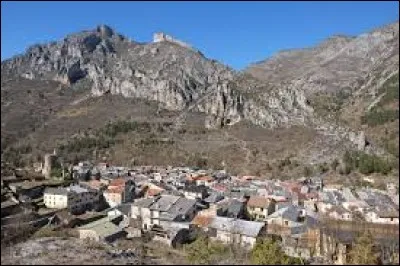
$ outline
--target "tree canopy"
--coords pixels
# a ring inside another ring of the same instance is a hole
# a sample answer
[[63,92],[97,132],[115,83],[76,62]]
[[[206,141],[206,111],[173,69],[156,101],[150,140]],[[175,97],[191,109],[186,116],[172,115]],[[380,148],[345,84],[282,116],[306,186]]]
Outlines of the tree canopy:
[[367,232],[357,238],[354,245],[352,249],[349,253],[349,263],[355,265],[375,265],[379,263],[378,257],[375,251],[374,250],[374,244],[373,239],[371,233]]
[[228,251],[227,247],[219,243],[211,241],[206,237],[200,236],[192,243],[185,246],[185,251],[188,261],[193,264],[212,264],[216,262],[221,255]]
[[282,250],[278,243],[268,238],[263,239],[259,239],[256,244],[252,251],[251,256],[251,263],[258,265],[289,265],[302,264],[300,259],[287,256]]

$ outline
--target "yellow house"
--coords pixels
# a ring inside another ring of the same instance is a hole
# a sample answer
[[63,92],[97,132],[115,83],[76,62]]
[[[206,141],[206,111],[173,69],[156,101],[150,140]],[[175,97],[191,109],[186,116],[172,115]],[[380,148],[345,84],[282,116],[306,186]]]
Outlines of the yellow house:
[[274,201],[262,196],[251,196],[248,201],[247,204],[247,211],[250,216],[256,220],[260,221],[264,221],[267,216],[272,213],[275,209],[275,205]]

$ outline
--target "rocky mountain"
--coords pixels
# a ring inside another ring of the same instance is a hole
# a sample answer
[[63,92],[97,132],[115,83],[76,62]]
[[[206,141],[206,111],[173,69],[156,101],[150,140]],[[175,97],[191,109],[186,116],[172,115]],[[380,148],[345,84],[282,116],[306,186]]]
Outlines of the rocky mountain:
[[254,64],[248,67],[245,71],[250,74],[271,84],[292,86],[303,90],[309,94],[320,92],[329,92],[333,93],[342,90],[357,90],[371,82],[370,79],[377,76],[373,73],[378,71],[382,74],[378,83],[397,72],[398,71],[399,43],[399,24],[397,22],[356,37],[338,36],[334,36],[326,40],[314,47],[305,49],[284,51],[277,54],[271,58]]
[[[398,93],[399,37],[399,23],[396,22],[356,37],[334,36],[311,48],[281,52],[269,59],[254,64],[248,67],[245,72],[278,87],[284,86],[303,91],[317,115],[329,121],[334,120],[355,130],[362,130],[368,134],[370,141],[382,144],[381,140],[375,136],[381,134],[373,134],[384,130],[388,131],[387,126],[391,123],[389,130],[393,143],[398,142]],[[391,98],[385,101],[393,106],[390,115],[386,112],[380,117],[381,125],[369,126],[361,121],[371,110],[374,106],[378,106],[386,98]],[[385,115],[390,116],[390,121],[386,121]],[[389,87],[393,91],[387,91]]]
[[[188,141],[179,133],[192,127],[209,129],[201,137],[192,132],[191,138],[207,139],[205,147],[217,148],[209,138],[215,135],[224,146],[233,143],[245,152],[246,165],[264,164],[267,159],[259,156],[256,147],[267,152],[271,141],[265,133],[287,130],[293,134],[299,130],[315,135],[314,141],[299,143],[299,150],[290,155],[308,163],[318,163],[331,160],[348,149],[364,150],[370,153],[384,154],[385,150],[367,139],[364,132],[358,128],[340,123],[329,116],[319,116],[313,96],[319,92],[335,93],[348,90],[352,97],[362,90],[370,91],[373,84],[381,83],[398,71],[398,22],[373,32],[354,38],[339,36],[332,37],[314,48],[282,52],[267,60],[252,65],[244,72],[237,72],[226,66],[204,56],[201,52],[169,36],[156,35],[153,43],[140,43],[123,36],[107,26],[101,25],[92,30],[69,35],[60,41],[30,46],[25,53],[2,62],[2,103],[1,108],[3,120],[2,130],[9,139],[2,138],[2,150],[45,137],[52,140],[44,149],[63,143],[81,131],[104,127],[107,121],[130,119],[140,120],[147,116],[147,122],[163,123],[164,130],[155,129],[154,134],[182,143],[182,148],[193,153],[201,150],[191,149],[181,142]],[[257,145],[257,139],[247,139],[242,130],[250,127],[253,133],[260,129],[263,144]],[[230,150],[211,152],[219,155],[221,165],[231,157]],[[23,115],[29,115],[36,123],[18,123]],[[39,111],[35,107],[50,107],[46,113],[41,112],[38,120]],[[20,110],[28,99],[27,113]],[[17,131],[22,132],[17,139],[10,137]],[[27,95],[27,90],[38,92],[38,98],[35,93]],[[210,154],[210,149],[201,151],[201,154]],[[137,111],[142,108],[147,110],[146,114]],[[53,132],[56,128],[64,128],[59,132]],[[279,156],[288,156],[286,151]],[[379,78],[373,73],[379,73]]]
[[[207,59],[200,53],[171,41],[158,42],[146,44],[141,44],[128,40],[115,32],[107,26],[99,26],[96,30],[88,31],[68,36],[60,42],[30,47],[25,54],[2,63],[2,72],[14,74],[31,79],[48,79],[58,81],[67,85],[78,86],[82,84],[91,90],[91,95],[99,96],[105,93],[120,94],[124,96],[156,101],[162,104],[163,108],[170,110],[183,110],[199,100],[204,95],[213,94],[196,106],[200,111],[208,113],[213,123],[207,123],[210,127],[216,124],[239,121],[241,118],[250,119],[257,123],[272,127],[275,124],[282,124],[292,117],[286,113],[296,112],[297,108],[291,106],[293,96],[281,93],[271,100],[271,108],[275,108],[283,102],[279,97],[288,97],[288,104],[277,110],[276,115],[271,112],[264,114],[262,109],[255,112],[253,106],[245,101],[239,92],[240,88],[235,88],[235,74],[233,70],[215,61]],[[306,109],[304,99],[299,95],[300,108]]]

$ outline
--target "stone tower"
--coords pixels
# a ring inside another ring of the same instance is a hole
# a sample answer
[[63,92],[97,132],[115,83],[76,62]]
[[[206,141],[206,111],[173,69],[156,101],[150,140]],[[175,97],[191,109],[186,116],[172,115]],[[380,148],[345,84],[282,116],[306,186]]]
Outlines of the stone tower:
[[47,179],[51,178],[51,171],[53,166],[54,166],[57,159],[57,157],[54,153],[52,154],[45,154],[44,159],[44,166],[42,170],[42,173],[45,177]]

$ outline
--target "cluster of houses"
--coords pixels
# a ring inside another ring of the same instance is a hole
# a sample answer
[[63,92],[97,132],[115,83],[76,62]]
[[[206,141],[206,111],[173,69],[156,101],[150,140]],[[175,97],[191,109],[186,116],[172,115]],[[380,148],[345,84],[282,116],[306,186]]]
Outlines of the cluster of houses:
[[[399,196],[397,187],[390,183],[386,191],[365,188],[355,189],[325,185],[322,177],[306,178],[286,181],[272,180],[264,180],[255,176],[232,176],[223,171],[204,170],[187,167],[161,167],[143,166],[134,168],[114,167],[104,163],[93,165],[88,162],[82,162],[73,167],[74,184],[67,187],[46,188],[43,193],[44,206],[50,209],[67,209],[71,214],[81,215],[87,212],[102,212],[101,218],[77,227],[80,238],[111,241],[121,237],[131,238],[140,237],[146,234],[152,236],[153,240],[161,241],[174,247],[192,241],[200,234],[206,234],[212,239],[250,249],[255,245],[257,239],[264,236],[274,236],[281,240],[284,250],[288,255],[309,259],[314,256],[322,255],[319,226],[321,221],[330,220],[347,222],[351,221],[384,224],[399,224]],[[335,262],[344,262],[342,257]]]

